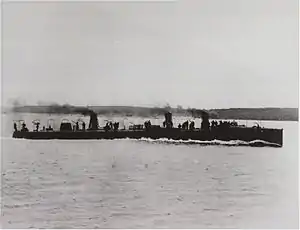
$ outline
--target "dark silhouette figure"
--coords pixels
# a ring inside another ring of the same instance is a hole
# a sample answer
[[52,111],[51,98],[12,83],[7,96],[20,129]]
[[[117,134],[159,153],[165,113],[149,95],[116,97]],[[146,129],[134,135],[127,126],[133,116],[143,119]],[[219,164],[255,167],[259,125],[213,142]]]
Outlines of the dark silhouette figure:
[[188,128],[188,126],[189,122],[187,121],[185,121],[182,125],[182,129],[187,130]]
[[172,113],[168,112],[166,113],[165,114],[165,123],[164,127],[168,128],[172,128],[173,126],[172,117]]
[[209,121],[209,114],[207,112],[203,111],[202,112],[202,119],[201,126],[201,130],[205,131],[209,131],[210,124]]
[[219,128],[223,130],[224,129],[229,129],[229,128],[234,126],[238,124],[236,122],[236,124],[231,122],[225,121],[220,121],[218,127]]
[[38,132],[39,131],[39,127],[40,123],[38,121],[36,124],[36,131]]
[[110,126],[108,122],[107,122],[105,126],[104,125],[104,129],[107,133],[110,129]]
[[194,130],[195,128],[195,123],[196,122],[192,121],[189,126],[189,130]]
[[151,121],[149,120],[147,121],[145,121],[144,124],[146,130],[149,130],[151,127]]
[[28,127],[27,129],[25,122],[24,124],[23,122],[21,131],[24,132],[28,132]]
[[45,125],[44,127],[43,125],[42,131],[46,131]]
[[182,126],[181,125],[180,123],[178,126],[178,127],[180,130]]
[[94,111],[89,111],[90,116],[89,129],[92,130],[97,130],[99,126],[98,124],[98,120],[97,115]]
[[214,120],[210,123],[212,123],[212,128],[216,128],[218,125],[217,121]]
[[84,121],[82,124],[82,129],[85,130],[86,129],[86,125]]
[[238,126],[238,123],[236,121],[232,121],[231,124],[231,126],[236,127]]
[[115,122],[113,125],[114,132],[115,130],[116,132],[119,128],[119,122]]
[[79,124],[80,123],[76,122],[76,131],[80,130],[79,129]]
[[17,130],[17,125],[14,121],[14,130],[15,132],[19,130]]

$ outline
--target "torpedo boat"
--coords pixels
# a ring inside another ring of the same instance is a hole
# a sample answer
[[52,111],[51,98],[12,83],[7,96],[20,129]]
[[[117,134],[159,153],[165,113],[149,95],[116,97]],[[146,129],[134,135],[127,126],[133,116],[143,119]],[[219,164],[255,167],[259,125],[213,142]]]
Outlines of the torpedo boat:
[[[50,126],[39,129],[40,122],[35,120],[36,129],[31,131],[27,129],[25,122],[22,123],[22,128],[18,130],[16,123],[14,123],[14,127],[13,138],[33,139],[37,140],[54,139],[77,140],[82,139],[122,139],[126,138],[133,139],[144,139],[142,138],[175,140],[190,141],[201,141],[198,143],[208,143],[216,140],[228,142],[233,141],[237,141],[242,145],[254,146],[261,147],[259,146],[282,147],[283,145],[283,129],[278,129],[264,128],[257,124],[256,126],[250,127],[239,125],[235,122],[219,121],[209,121],[209,114],[203,111],[201,117],[201,128],[195,128],[195,123],[187,121],[173,128],[172,113],[168,112],[165,113],[165,120],[162,126],[151,124],[150,120],[144,122],[144,124],[134,124],[128,127],[128,129],[119,129],[119,122],[107,122],[104,127],[99,127],[97,114],[93,111],[89,110],[83,114],[91,116],[90,117],[88,128],[85,127],[84,121],[77,121],[75,126],[67,120],[62,120],[59,130],[55,130]],[[81,128],[79,128],[79,123],[81,123]]]

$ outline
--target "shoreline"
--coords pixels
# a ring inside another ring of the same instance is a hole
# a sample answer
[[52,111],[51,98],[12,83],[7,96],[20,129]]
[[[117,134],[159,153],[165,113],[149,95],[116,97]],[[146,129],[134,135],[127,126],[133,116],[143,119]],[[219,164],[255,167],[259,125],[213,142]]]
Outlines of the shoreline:
[[[202,110],[191,108],[187,108],[189,109],[165,107],[166,108],[150,107],[119,106],[87,106],[89,107],[65,105],[64,106],[56,105],[50,105],[48,106],[20,106],[8,109],[2,109],[2,114],[20,113],[43,114],[47,114],[51,115],[55,114],[60,115],[66,114],[73,115],[81,115],[84,110],[90,109],[94,111],[99,115],[108,116],[124,116],[129,117],[133,116],[146,117],[155,117],[162,116],[166,110],[173,112],[173,116],[182,116],[199,117]],[[210,109],[206,110],[209,114],[211,119],[220,119],[243,120],[255,120],[286,121],[298,121],[298,108],[230,108],[228,109]]]

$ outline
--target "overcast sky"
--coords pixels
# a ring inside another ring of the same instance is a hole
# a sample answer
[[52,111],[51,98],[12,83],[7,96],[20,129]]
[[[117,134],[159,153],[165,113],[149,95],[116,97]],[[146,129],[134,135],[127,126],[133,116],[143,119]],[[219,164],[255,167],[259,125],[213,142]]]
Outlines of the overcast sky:
[[186,0],[162,2],[139,2],[39,3],[3,3],[3,82],[3,94],[4,104],[15,98],[21,98],[28,104],[34,104],[41,101],[87,105],[136,105],[155,106],[169,103],[173,106],[180,105],[201,108],[258,107],[298,107],[298,0]]

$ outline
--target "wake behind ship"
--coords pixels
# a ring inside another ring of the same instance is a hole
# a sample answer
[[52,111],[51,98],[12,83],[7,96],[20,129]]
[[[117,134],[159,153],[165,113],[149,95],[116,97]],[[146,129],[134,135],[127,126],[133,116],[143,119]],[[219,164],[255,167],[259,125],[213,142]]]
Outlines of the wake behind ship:
[[138,124],[132,125],[127,129],[119,129],[119,122],[107,122],[104,127],[99,127],[97,114],[93,111],[89,110],[83,113],[84,115],[88,114],[90,118],[88,129],[83,121],[78,120],[73,126],[71,122],[64,120],[61,123],[60,128],[57,132],[51,127],[39,129],[40,123],[39,121],[35,121],[36,129],[30,132],[23,121],[22,127],[19,131],[15,122],[14,125],[14,129],[13,138],[36,139],[101,139],[122,139],[126,138],[133,139],[140,139],[144,138],[159,139],[165,138],[173,140],[215,141],[213,140],[228,141],[242,141],[245,145],[256,146],[262,146],[283,147],[283,129],[271,129],[258,126],[248,127],[238,125],[237,122],[219,122],[215,121],[209,122],[209,116],[207,112],[202,111],[201,118],[202,120],[200,128],[195,128],[195,124],[194,121],[186,121],[178,126],[177,128],[173,127],[172,114],[169,112],[165,113],[165,121],[163,122],[163,126],[152,125],[150,120],[144,122],[144,124]]

